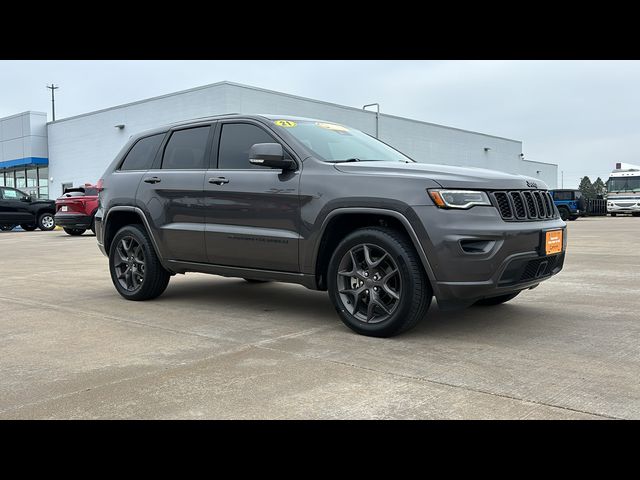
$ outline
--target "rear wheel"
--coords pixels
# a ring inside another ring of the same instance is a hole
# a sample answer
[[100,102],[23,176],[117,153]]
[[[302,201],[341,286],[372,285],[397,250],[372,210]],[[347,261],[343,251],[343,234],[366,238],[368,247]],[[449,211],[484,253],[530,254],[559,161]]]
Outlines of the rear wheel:
[[21,224],[20,226],[23,230],[28,231],[33,231],[37,228],[35,225],[29,224]]
[[64,228],[62,229],[68,234],[72,236],[79,236],[83,234],[86,230],[84,229]]
[[477,301],[474,305],[485,306],[493,306],[502,304],[511,300],[517,296],[521,293],[519,290],[518,292],[502,295],[500,296],[487,298]]
[[109,249],[109,264],[112,281],[118,293],[126,299],[135,301],[152,299],[157,297],[163,293],[167,286],[170,278],[169,272],[163,268],[157,256],[147,233],[141,225],[129,225],[120,229],[114,238]]
[[414,247],[404,235],[392,229],[375,227],[357,230],[346,237],[338,246],[334,252],[329,265],[327,275],[329,296],[341,319],[349,328],[363,335],[379,337],[389,337],[410,329],[418,323],[426,314],[432,299],[432,290]]
[[38,218],[38,223],[37,225],[40,230],[45,231],[52,231],[55,227],[55,223],[53,214],[48,212],[41,214]]
[[558,208],[560,215],[561,219],[564,221],[565,221],[569,218],[570,214],[567,208],[563,207],[559,207],[561,208]]

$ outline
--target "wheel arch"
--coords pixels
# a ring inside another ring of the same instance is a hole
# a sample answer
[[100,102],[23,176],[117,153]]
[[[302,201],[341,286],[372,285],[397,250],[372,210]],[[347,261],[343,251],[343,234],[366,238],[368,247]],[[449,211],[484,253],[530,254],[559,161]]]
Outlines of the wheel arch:
[[386,226],[394,228],[407,236],[411,241],[417,252],[432,288],[437,297],[437,284],[431,265],[415,231],[407,217],[398,211],[386,209],[366,207],[346,207],[332,210],[324,219],[320,230],[319,240],[315,246],[313,261],[317,287],[321,290],[326,290],[327,286],[326,274],[331,255],[342,238],[353,231],[369,226]]
[[106,214],[102,222],[103,228],[103,240],[105,252],[109,252],[111,243],[117,232],[123,227],[127,225],[136,224],[141,225],[145,230],[151,239],[152,245],[159,260],[163,263],[163,258],[159,249],[155,238],[147,220],[142,210],[136,207],[126,206],[117,206],[109,209]]

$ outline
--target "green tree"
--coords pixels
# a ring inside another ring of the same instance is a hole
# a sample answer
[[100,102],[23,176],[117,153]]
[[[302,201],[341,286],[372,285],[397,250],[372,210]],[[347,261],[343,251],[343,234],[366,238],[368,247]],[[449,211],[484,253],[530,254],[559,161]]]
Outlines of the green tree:
[[603,197],[606,193],[606,186],[605,184],[599,176],[593,183],[593,187],[596,195],[603,195]]
[[580,182],[578,189],[582,192],[584,198],[587,199],[595,198],[596,196],[595,189],[593,184],[588,176],[584,176]]

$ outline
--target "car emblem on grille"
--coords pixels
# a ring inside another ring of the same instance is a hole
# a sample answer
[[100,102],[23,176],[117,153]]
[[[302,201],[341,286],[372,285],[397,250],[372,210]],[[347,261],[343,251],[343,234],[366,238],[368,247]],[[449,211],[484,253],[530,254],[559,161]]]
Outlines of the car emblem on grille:
[[538,187],[538,185],[534,182],[526,181],[527,186],[531,188],[537,189]]

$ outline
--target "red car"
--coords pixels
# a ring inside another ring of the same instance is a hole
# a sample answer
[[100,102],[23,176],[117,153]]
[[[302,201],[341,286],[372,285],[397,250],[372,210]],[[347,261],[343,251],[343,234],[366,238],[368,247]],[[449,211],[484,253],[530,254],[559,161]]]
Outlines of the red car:
[[82,235],[88,228],[95,234],[94,218],[98,205],[98,186],[86,183],[83,187],[67,188],[62,196],[57,199],[55,203],[56,207],[55,224],[62,227],[67,234],[75,236]]

